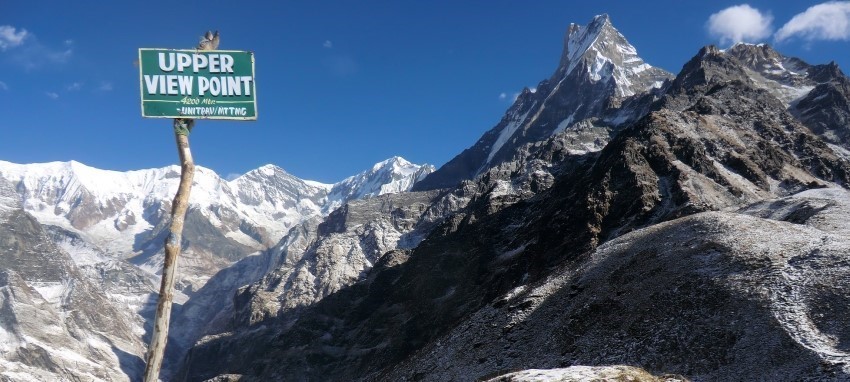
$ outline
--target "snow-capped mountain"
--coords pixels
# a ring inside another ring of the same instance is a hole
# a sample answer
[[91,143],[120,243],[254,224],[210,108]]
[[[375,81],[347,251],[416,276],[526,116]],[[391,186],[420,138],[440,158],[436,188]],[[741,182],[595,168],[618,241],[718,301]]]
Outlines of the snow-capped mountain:
[[415,165],[397,156],[376,164],[369,170],[342,180],[331,187],[325,209],[328,212],[332,211],[348,200],[360,199],[375,196],[402,192],[410,190],[413,184],[423,179],[429,174],[437,169],[431,165]]
[[584,71],[592,82],[600,82],[613,85],[616,97],[627,97],[661,86],[664,80],[669,78],[671,74],[647,64],[637,54],[636,50],[619,31],[614,28],[608,14],[596,16],[586,27],[571,22],[564,39],[564,46],[558,69],[549,81],[562,81],[575,71]]
[[[384,194],[405,191],[418,179],[433,170],[433,165],[418,166],[397,157],[377,164],[371,169],[335,184],[325,184],[300,179],[273,165],[265,165],[228,182],[209,169],[197,167],[187,220],[201,220],[216,231],[192,233],[192,225],[187,225],[186,247],[180,261],[189,262],[197,279],[189,281],[197,289],[210,274],[252,252],[268,248],[277,243],[290,228],[310,217],[325,215],[347,200]],[[23,165],[0,161],[0,175],[14,184],[23,200],[23,207],[45,224],[57,226],[81,236],[84,241],[100,248],[112,258],[129,259],[153,272],[161,268],[160,237],[166,228],[168,213],[179,179],[179,167],[173,166],[157,169],[122,172],[96,169],[74,161]],[[210,258],[195,258],[196,252]]]
[[[262,167],[230,182],[199,171],[198,195],[187,218],[184,266],[201,276],[184,280],[181,305],[174,309],[174,325],[185,330],[170,332],[166,376],[187,380],[426,380],[485,380],[512,371],[496,380],[534,380],[538,378],[613,378],[659,380],[850,380],[850,268],[847,224],[850,213],[850,81],[834,64],[811,65],[762,45],[738,44],[726,50],[705,46],[674,76],[645,64],[604,14],[584,26],[569,26],[560,63],[552,77],[520,95],[499,124],[470,148],[413,187],[431,191],[405,192],[432,169],[392,158],[334,185],[301,180],[272,165]],[[103,173],[75,163],[53,164],[58,175],[45,176],[45,168],[0,163],[0,314],[33,320],[0,321],[0,366],[14,369],[10,379],[28,372],[68,378],[124,379],[117,368],[134,377],[140,354],[134,345],[143,327],[169,201],[176,186],[176,167],[153,174]],[[107,324],[92,311],[98,304],[126,307],[107,316],[121,318]],[[125,311],[142,312],[142,316],[124,318]],[[55,333],[58,346],[43,340]]]
[[457,186],[460,181],[474,178],[500,163],[511,159],[523,145],[543,140],[555,134],[561,133],[574,136],[569,149],[576,154],[601,150],[608,141],[614,130],[642,114],[649,103],[643,96],[659,89],[672,75],[665,71],[651,66],[637,55],[637,51],[613,25],[608,15],[599,15],[586,26],[570,24],[564,39],[563,52],[557,68],[550,78],[539,83],[534,90],[524,89],[499,123],[470,147],[413,187],[415,191]]
[[[44,267],[25,268],[26,262],[9,262],[17,257],[14,247],[0,249],[0,263],[4,264],[3,287],[19,297],[3,300],[10,312],[27,312],[27,306],[41,306],[45,300],[53,305],[47,313],[62,315],[68,310],[81,307],[79,290],[103,296],[96,300],[120,328],[117,334],[105,334],[106,341],[120,347],[107,358],[90,326],[67,329],[75,339],[88,338],[92,350],[81,351],[75,340],[58,340],[54,345],[42,337],[47,334],[15,326],[1,328],[11,347],[2,351],[18,354],[37,343],[49,353],[78,354],[92,364],[103,364],[102,368],[74,367],[56,375],[66,377],[92,375],[99,379],[121,379],[120,363],[130,377],[142,371],[137,364],[143,353],[142,338],[150,329],[149,319],[154,313],[164,239],[168,228],[170,205],[179,181],[179,167],[121,172],[96,169],[74,161],[37,164],[17,164],[0,161],[0,181],[3,185],[0,208],[28,218],[35,224],[30,233],[10,228],[12,234],[28,234],[24,239],[28,245],[45,252]],[[350,200],[406,191],[418,179],[433,170],[433,166],[415,165],[396,156],[334,185],[300,179],[273,165],[262,166],[228,182],[209,169],[197,166],[183,237],[183,250],[178,261],[178,290],[174,301],[182,305],[215,274],[248,256],[272,248],[291,228],[311,219],[319,219]],[[42,371],[31,356],[22,356],[18,363],[5,365],[24,374],[37,369],[43,378],[57,371],[46,365]],[[36,270],[63,266],[44,281]],[[40,342],[27,342],[26,338],[41,338]],[[21,223],[10,219],[7,224]],[[119,346],[118,340],[129,343]]]

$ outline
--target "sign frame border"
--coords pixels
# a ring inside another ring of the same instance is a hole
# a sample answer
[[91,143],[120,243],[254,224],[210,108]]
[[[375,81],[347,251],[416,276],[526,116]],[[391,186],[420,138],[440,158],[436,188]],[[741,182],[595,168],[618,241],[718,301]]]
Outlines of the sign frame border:
[[[191,119],[222,120],[256,121],[259,114],[257,106],[256,79],[255,62],[255,56],[253,51],[235,50],[211,50],[189,49],[153,48],[138,48],[139,78],[139,88],[141,113],[143,118]],[[248,53],[250,56],[252,76],[252,90],[254,95],[253,102],[255,112],[253,117],[233,117],[225,116],[221,117],[199,116],[188,116],[184,117],[178,116],[162,116],[146,115],[144,105],[145,101],[144,97],[142,51],[163,51],[186,52],[196,53],[200,52],[209,53]]]

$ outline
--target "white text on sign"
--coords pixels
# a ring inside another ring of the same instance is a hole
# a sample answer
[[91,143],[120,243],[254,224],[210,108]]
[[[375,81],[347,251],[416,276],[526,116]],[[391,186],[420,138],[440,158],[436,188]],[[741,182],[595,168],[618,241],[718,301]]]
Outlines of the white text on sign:
[[171,53],[159,52],[158,57],[159,68],[164,72],[184,73],[189,70],[196,74],[203,70],[210,73],[222,73],[226,75],[206,77],[197,77],[197,84],[194,75],[167,74],[149,75],[144,75],[144,83],[146,92],[151,95],[177,95],[190,96],[195,95],[204,96],[208,94],[212,96],[251,96],[253,76],[227,76],[226,73],[233,73],[234,58],[226,53],[216,54],[193,54],[169,52]]

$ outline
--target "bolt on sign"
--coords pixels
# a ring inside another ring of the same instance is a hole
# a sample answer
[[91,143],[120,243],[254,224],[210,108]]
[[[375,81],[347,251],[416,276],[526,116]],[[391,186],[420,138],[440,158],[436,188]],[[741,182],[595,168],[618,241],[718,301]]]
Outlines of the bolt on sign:
[[211,51],[191,50],[153,49],[139,48],[140,86],[143,117],[163,118],[251,120],[257,120],[254,73],[254,57],[252,52],[216,50]]

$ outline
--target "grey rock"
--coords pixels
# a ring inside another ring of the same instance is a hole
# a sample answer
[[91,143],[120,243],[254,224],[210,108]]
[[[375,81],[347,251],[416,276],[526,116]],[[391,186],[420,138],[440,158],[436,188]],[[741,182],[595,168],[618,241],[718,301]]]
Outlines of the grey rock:
[[[850,377],[844,322],[850,313],[841,306],[850,286],[847,280],[850,269],[846,254],[850,246],[844,226],[836,227],[829,223],[845,218],[850,210],[850,194],[845,190],[812,190],[784,199],[766,201],[742,210],[774,217],[760,219],[742,213],[720,212],[702,213],[637,230],[601,245],[583,263],[566,265],[541,282],[522,285],[504,294],[379,379],[386,380],[412,380],[424,375],[424,380],[470,379],[495,370],[522,368],[544,369],[572,365],[632,364],[654,373],[677,373],[696,380],[765,379],[774,380],[843,380]],[[770,219],[794,211],[805,210],[811,202],[825,207],[794,223]],[[783,205],[784,213],[774,206]]]
[[144,346],[133,329],[132,313],[118,310],[106,297],[104,290],[92,283],[65,252],[54,244],[50,236],[34,218],[20,208],[21,203],[5,180],[0,179],[0,340],[0,378],[15,380],[30,378],[38,380],[57,380],[95,377],[99,380],[128,380],[138,377],[143,370],[142,357]]
[[[772,267],[767,277],[759,271],[815,247],[823,233],[804,228],[783,239],[784,252],[754,250],[762,244],[741,231],[750,226],[759,237],[769,238],[791,229],[789,223],[765,222],[740,213],[707,211],[734,211],[744,206],[817,188],[850,185],[850,163],[791,114],[782,98],[751,78],[751,71],[740,59],[712,47],[705,47],[655,96],[640,119],[621,125],[601,151],[572,155],[562,142],[574,138],[564,134],[522,147],[525,152],[457,188],[470,202],[449,217],[413,250],[393,253],[395,266],[374,268],[357,282],[295,312],[282,312],[233,331],[206,338],[192,349],[186,379],[203,379],[227,372],[258,379],[296,378],[302,380],[424,380],[473,379],[512,369],[619,364],[637,365],[653,373],[674,373],[711,379],[728,379],[741,374],[756,379],[846,378],[841,348],[812,351],[812,343],[836,345],[817,333],[810,338],[794,309],[838,310],[829,297],[812,297],[820,303],[782,303],[791,297],[770,294],[806,285],[786,280]],[[814,261],[837,270],[808,292],[813,296],[834,296],[825,285],[843,288],[844,267],[840,256],[846,243],[836,238],[836,247]],[[698,262],[716,249],[722,254],[711,260],[730,281],[721,283]],[[647,235],[635,249],[612,252],[609,246],[643,233]],[[844,335],[832,318],[824,320],[826,338]],[[552,276],[570,280],[582,273],[589,284],[551,284]],[[524,178],[545,168],[536,193]],[[324,232],[340,232],[347,226],[331,217]],[[694,253],[665,244],[702,242]],[[223,353],[230,348],[247,349],[239,354]],[[545,316],[538,305],[553,303]],[[521,292],[523,299],[504,298]],[[604,256],[604,268],[594,261]],[[547,156],[563,162],[546,163]]]

